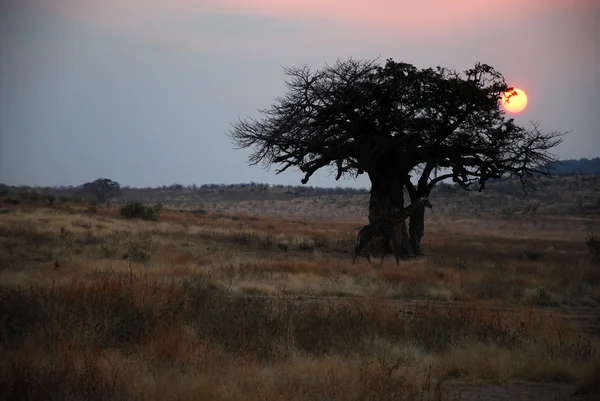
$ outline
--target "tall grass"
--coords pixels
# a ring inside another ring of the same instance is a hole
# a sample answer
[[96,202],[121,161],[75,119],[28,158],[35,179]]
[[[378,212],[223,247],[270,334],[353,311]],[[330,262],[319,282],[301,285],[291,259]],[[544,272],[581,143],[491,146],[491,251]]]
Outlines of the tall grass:
[[[576,382],[583,393],[597,391],[593,378],[599,369],[598,338],[582,333],[548,305],[600,304],[598,269],[585,253],[585,245],[565,240],[548,249],[536,239],[516,241],[500,236],[485,250],[470,242],[487,242],[483,235],[466,241],[437,232],[426,244],[431,256],[418,260],[376,269],[363,262],[351,265],[351,223],[293,222],[271,219],[229,218],[207,214],[164,213],[160,223],[122,220],[116,211],[102,206],[90,214],[86,209],[37,209],[30,212],[12,212],[0,216],[0,260],[4,263],[0,281],[0,399],[183,400],[331,400],[427,400],[455,398],[446,383],[457,380],[462,382],[526,380]],[[520,258],[528,248],[540,253],[539,261]]]
[[[399,311],[381,299],[313,301],[285,297],[261,298],[236,295],[201,277],[192,277],[167,286],[142,275],[128,276],[124,274],[90,280],[75,280],[46,289],[1,289],[0,296],[2,375],[0,390],[9,399],[30,399],[35,398],[138,399],[156,384],[129,382],[126,378],[138,368],[154,381],[179,373],[211,377],[218,371],[221,381],[231,380],[235,365],[254,372],[246,378],[254,384],[253,392],[242,383],[237,383],[239,394],[257,399],[265,395],[276,398],[280,391],[293,398],[316,390],[317,399],[327,399],[327,393],[343,390],[343,385],[336,390],[336,380],[343,382],[359,375],[355,394],[343,393],[351,399],[361,399],[360,394],[379,394],[378,399],[392,399],[403,394],[410,398],[434,394],[437,383],[452,377],[471,377],[479,379],[517,378],[577,380],[584,364],[592,363],[597,356],[597,344],[579,337],[560,322],[531,310],[502,316],[475,305],[445,308],[425,303],[410,311]],[[311,379],[305,382],[290,367],[298,364],[319,373],[333,363],[342,370],[331,372],[331,389]],[[296,386],[288,389],[276,387],[262,376],[270,371]],[[499,355],[498,366],[486,368],[479,364],[491,353]],[[224,398],[237,398],[217,385],[208,391]],[[281,371],[273,372],[275,366],[281,366]],[[431,381],[422,389],[425,379]]]

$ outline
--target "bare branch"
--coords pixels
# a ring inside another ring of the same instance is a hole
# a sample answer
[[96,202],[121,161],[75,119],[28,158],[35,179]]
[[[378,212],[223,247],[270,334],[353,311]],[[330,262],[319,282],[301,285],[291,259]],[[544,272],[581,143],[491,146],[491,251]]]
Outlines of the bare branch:
[[[511,177],[518,177],[524,190],[533,189],[540,178],[551,175],[550,165],[558,160],[550,151],[562,142],[563,132],[544,133],[535,122],[530,130],[518,126],[504,115],[499,103],[504,93],[511,90],[500,73],[487,64],[479,64],[463,72],[440,67],[420,70],[409,64],[387,60],[384,65],[378,65],[377,60],[358,60],[349,58],[317,70],[306,67],[285,67],[287,94],[277,98],[271,107],[260,111],[262,118],[258,120],[250,118],[238,119],[228,134],[236,148],[252,148],[248,163],[268,168],[278,164],[277,174],[296,166],[304,175],[301,182],[306,183],[317,170],[326,167],[331,169],[337,180],[346,175],[355,177],[366,172],[373,176],[390,177],[405,176],[415,171],[421,174],[415,189],[420,193],[427,193],[441,180],[450,178],[468,191],[474,183],[483,191],[487,180]],[[430,180],[430,175],[440,167],[452,172]]]

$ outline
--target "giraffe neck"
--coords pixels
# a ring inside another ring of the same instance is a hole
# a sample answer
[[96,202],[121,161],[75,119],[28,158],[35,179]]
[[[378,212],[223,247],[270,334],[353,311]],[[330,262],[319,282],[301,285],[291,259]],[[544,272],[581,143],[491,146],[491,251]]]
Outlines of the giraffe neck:
[[417,201],[411,204],[403,209],[398,211],[399,212],[394,213],[393,217],[396,222],[401,221],[413,214],[413,212],[421,206],[421,203]]

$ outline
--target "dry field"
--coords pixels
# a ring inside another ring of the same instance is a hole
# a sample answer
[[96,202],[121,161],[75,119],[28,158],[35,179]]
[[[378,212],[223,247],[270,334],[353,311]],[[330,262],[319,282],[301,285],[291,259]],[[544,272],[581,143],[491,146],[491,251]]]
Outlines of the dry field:
[[587,233],[600,232],[600,219],[568,217],[474,218],[428,215],[423,258],[396,265],[389,255],[382,267],[374,268],[363,259],[352,266],[353,243],[363,220],[325,220],[166,211],[159,222],[120,219],[116,208],[63,204],[47,207],[19,205],[0,210],[0,400],[359,400],[592,399],[600,390],[600,266],[589,254],[584,243]]

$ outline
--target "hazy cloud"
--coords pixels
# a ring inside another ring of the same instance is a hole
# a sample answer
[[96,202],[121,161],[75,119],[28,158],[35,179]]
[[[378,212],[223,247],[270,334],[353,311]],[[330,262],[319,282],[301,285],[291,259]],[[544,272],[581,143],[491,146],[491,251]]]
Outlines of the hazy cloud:
[[[515,119],[521,124],[536,120],[547,130],[574,130],[559,150],[561,157],[592,157],[600,155],[600,138],[596,96],[600,89],[600,57],[597,41],[600,15],[597,1],[536,0],[472,1],[466,0],[444,1],[257,1],[111,0],[97,1],[53,0],[25,0],[2,3],[0,44],[0,182],[44,185],[77,184],[105,175],[128,185],[254,181],[298,184],[301,176],[293,171],[280,176],[246,165],[247,151],[235,151],[224,134],[238,115],[257,115],[256,109],[267,107],[284,91],[282,66],[308,64],[318,68],[340,57],[391,57],[423,67],[439,65],[464,69],[479,61],[489,63],[505,75],[509,83],[528,91],[529,108]],[[310,180],[313,185],[338,185],[325,171]],[[369,183],[363,176],[357,183],[343,183],[365,186]]]

